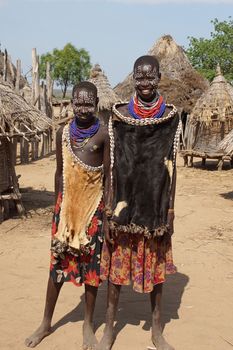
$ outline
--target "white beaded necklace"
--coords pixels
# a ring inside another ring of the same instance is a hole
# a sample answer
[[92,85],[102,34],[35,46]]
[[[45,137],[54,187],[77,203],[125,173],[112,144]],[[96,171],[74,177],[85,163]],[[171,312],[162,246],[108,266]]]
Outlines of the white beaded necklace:
[[172,109],[167,116],[156,119],[157,118],[149,118],[139,119],[135,119],[131,117],[127,117],[122,115],[116,108],[116,106],[120,103],[116,103],[115,105],[114,103],[113,110],[114,114],[121,120],[128,124],[133,125],[140,126],[151,125],[160,124],[168,120],[174,116],[177,112],[177,111],[176,107],[172,104],[166,104],[166,107],[172,107]]
[[88,171],[98,171],[103,170],[103,164],[99,166],[91,166],[86,164],[79,158],[78,157],[73,151],[72,147],[71,146],[70,134],[69,130],[69,126],[68,124],[65,128],[64,133],[64,140],[62,140],[67,142],[67,146],[70,153],[74,160],[81,166]]

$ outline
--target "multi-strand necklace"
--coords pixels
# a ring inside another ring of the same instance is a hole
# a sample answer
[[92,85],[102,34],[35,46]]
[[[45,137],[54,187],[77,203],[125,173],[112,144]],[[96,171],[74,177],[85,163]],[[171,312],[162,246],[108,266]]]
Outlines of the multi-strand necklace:
[[161,118],[166,108],[166,106],[162,96],[158,94],[156,96],[151,102],[147,102],[143,101],[135,94],[131,99],[128,106],[128,110],[131,116],[136,119],[155,118]]
[[95,118],[95,122],[88,128],[84,128],[78,127],[77,122],[76,124],[75,118],[70,124],[70,138],[75,148],[80,149],[81,149],[88,143],[89,139],[95,135],[99,129],[100,125],[100,122],[98,118]]

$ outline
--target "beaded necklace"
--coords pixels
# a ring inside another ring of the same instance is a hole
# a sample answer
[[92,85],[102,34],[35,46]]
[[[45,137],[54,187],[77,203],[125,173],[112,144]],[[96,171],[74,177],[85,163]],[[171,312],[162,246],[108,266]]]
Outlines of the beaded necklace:
[[155,99],[151,102],[145,102],[139,99],[139,97],[135,94],[131,99],[128,106],[128,110],[131,116],[135,119],[156,118],[161,118],[166,108],[166,106],[162,96],[160,95],[156,95]]
[[80,128],[78,127],[76,122],[74,118],[70,125],[70,137],[75,147],[79,149],[84,147],[87,143],[91,137],[92,137],[96,134],[99,129],[100,125],[100,122],[98,118],[97,117],[94,124],[93,124],[88,128]]

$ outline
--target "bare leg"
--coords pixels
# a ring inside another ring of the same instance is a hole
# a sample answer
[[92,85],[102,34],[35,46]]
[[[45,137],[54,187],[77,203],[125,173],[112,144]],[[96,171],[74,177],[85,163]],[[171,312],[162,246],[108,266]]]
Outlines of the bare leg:
[[162,334],[161,317],[161,310],[162,292],[163,284],[159,284],[155,286],[153,290],[150,294],[151,301],[152,315],[152,341],[156,348],[156,350],[174,350],[174,348],[167,343]]
[[221,171],[224,163],[223,159],[220,159],[217,166],[218,166],[218,170]]
[[93,323],[92,325],[95,305],[97,293],[97,287],[94,287],[89,285],[85,285],[85,314],[83,328],[83,350],[86,350],[95,349],[97,344],[97,340],[94,334],[93,329]]
[[202,158],[202,167],[205,167],[206,163],[206,158]]
[[45,337],[50,334],[51,330],[51,322],[56,303],[60,290],[63,284],[64,283],[55,283],[50,275],[48,282],[45,307],[44,314],[44,316],[42,322],[38,329],[28,338],[25,341],[25,345],[32,348],[39,344],[42,340]]
[[104,330],[104,334],[98,346],[97,345],[97,350],[110,350],[112,346],[114,338],[113,331],[114,322],[116,314],[119,298],[121,287],[120,285],[116,285],[109,282],[108,287],[108,295],[107,306],[106,321],[106,325]]
[[193,156],[190,156],[189,165],[191,167],[193,167]]
[[184,162],[184,167],[188,167],[188,156],[184,156],[183,158]]
[[231,168],[233,168],[233,156],[230,161]]

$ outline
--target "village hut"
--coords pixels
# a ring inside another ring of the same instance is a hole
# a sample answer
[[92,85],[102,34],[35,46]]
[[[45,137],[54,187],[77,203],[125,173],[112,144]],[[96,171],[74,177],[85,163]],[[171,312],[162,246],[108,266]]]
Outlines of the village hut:
[[185,141],[185,149],[180,152],[184,159],[185,166],[187,164],[189,155],[190,157],[192,166],[194,156],[196,157],[202,158],[202,164],[205,165],[206,159],[218,159],[218,169],[221,170],[224,160],[232,160],[224,151],[219,149],[219,143],[233,128],[233,107],[232,88],[222,74],[219,65],[217,68],[216,75],[209,88],[198,100],[191,113],[188,117],[184,139]]
[[[31,159],[36,159],[38,156],[38,151],[42,155],[51,150],[51,136],[52,132],[51,124],[51,120],[34,107],[28,104],[24,98],[11,89],[11,85],[5,82],[0,82],[0,170],[0,222],[9,215],[9,205],[10,201],[14,201],[19,214],[23,214],[24,210],[19,190],[18,181],[15,171],[15,163],[18,140],[20,140],[21,157],[23,156],[29,158],[29,150],[31,155]],[[42,143],[41,147],[38,146]],[[29,148],[31,145],[31,151]]]
[[[187,113],[190,113],[195,103],[202,93],[207,89],[209,85],[208,81],[201,76],[192,66],[182,47],[177,45],[176,43],[170,35],[165,35],[158,40],[149,51],[148,54],[154,56],[158,59],[160,64],[161,78],[159,86],[159,90],[162,96],[165,98],[166,102],[174,104],[183,115],[185,117]],[[131,72],[123,82],[118,84],[114,89],[114,90],[123,100],[128,101],[133,92],[133,74]]]
[[233,128],[229,133],[219,144],[219,148],[220,152],[224,152],[228,155],[231,156],[231,164],[233,167]]
[[103,124],[107,124],[108,122],[111,111],[112,106],[116,103],[121,101],[121,100],[113,89],[112,89],[107,77],[102,70],[99,64],[96,64],[92,69],[90,75],[89,81],[96,85],[98,92],[99,101],[98,106],[98,115]]

